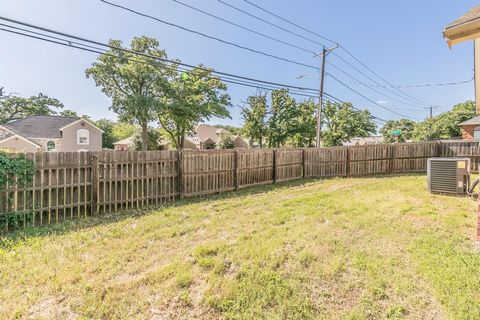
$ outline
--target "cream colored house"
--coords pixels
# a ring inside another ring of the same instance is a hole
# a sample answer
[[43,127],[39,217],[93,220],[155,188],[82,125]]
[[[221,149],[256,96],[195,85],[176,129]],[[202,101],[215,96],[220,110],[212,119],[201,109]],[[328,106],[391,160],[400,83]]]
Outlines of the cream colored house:
[[[199,124],[195,129],[195,133],[186,137],[185,138],[184,149],[215,149],[220,141],[222,133],[228,132],[224,129],[219,128],[206,124]],[[236,135],[232,136],[234,142],[235,148],[248,148],[248,142],[240,136]]]
[[83,119],[55,116],[31,116],[26,118],[2,125],[0,125],[0,149],[7,149],[18,152],[37,152],[41,151],[56,152],[69,152],[98,151],[102,151],[102,135],[103,131],[88,121]]

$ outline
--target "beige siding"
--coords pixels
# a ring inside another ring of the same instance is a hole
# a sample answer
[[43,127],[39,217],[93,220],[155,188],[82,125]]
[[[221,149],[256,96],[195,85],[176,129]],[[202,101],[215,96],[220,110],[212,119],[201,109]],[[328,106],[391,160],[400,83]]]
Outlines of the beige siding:
[[62,139],[49,139],[45,138],[37,139],[32,138],[28,140],[30,140],[37,144],[38,145],[42,148],[42,151],[47,151],[47,144],[49,141],[53,141],[55,144],[55,149],[54,151],[58,152],[63,151],[62,146],[63,142]]
[[[67,127],[63,131],[63,142],[60,149],[58,147],[56,151],[73,152],[81,150],[94,151],[102,151],[102,132],[86,121],[79,121]],[[84,129],[88,130],[90,134],[89,143],[88,145],[78,144],[77,137],[77,130]]]
[[18,137],[16,137],[6,140],[0,141],[0,149],[5,149],[14,151],[19,152],[33,152],[42,151],[37,147],[33,144],[23,139]]

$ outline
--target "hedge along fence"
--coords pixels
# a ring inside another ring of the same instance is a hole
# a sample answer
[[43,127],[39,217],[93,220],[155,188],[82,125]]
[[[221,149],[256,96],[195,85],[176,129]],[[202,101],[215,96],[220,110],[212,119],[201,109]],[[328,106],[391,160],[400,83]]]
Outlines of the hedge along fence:
[[[31,182],[24,186],[11,183],[0,192],[0,217],[16,214],[31,215],[31,219],[25,219],[22,225],[41,225],[123,210],[131,210],[171,202],[183,197],[191,197],[231,191],[248,187],[298,179],[340,176],[354,176],[416,172],[425,172],[428,157],[472,157],[473,168],[478,168],[480,149],[478,142],[461,142],[436,142],[324,148],[290,149],[248,149],[226,150],[125,152],[106,151],[95,153],[43,153],[27,154],[28,158],[36,162],[35,174]],[[7,222],[1,227],[6,230],[19,226],[10,224],[8,219],[0,219]]]

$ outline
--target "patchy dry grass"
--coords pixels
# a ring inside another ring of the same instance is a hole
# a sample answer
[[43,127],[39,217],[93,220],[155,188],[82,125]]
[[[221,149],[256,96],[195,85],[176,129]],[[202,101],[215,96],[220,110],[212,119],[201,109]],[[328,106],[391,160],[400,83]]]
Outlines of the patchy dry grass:
[[425,176],[411,176],[323,180],[264,187],[226,195],[180,202],[174,206],[136,216],[120,215],[105,222],[93,219],[77,224],[68,224],[14,233],[5,237],[0,250],[0,318],[67,319],[262,319],[480,319],[480,255],[473,253],[475,226],[475,202],[469,198],[431,195],[425,190]]

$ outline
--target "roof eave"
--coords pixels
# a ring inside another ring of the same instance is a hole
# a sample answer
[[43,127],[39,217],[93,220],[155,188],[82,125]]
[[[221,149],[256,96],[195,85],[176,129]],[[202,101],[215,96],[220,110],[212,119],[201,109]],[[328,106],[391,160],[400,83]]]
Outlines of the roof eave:
[[446,38],[449,48],[456,44],[466,41],[475,39],[480,37],[480,19],[461,24],[456,26],[446,27],[443,32],[443,36]]

